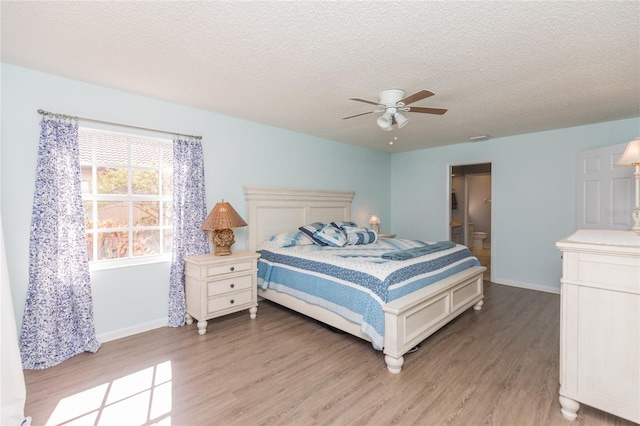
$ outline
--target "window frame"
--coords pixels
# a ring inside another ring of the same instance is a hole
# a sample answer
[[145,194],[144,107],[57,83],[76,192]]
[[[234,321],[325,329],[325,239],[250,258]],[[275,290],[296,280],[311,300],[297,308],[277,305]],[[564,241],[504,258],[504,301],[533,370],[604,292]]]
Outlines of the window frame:
[[[85,237],[91,236],[91,245],[87,239],[87,258],[89,262],[90,271],[141,265],[170,261],[172,253],[173,223],[173,161],[169,164],[163,161],[163,149],[169,148],[172,156],[173,141],[165,138],[113,131],[87,126],[79,126],[79,139],[83,138],[82,133],[99,134],[114,138],[122,138],[126,140],[126,164],[106,161],[98,161],[97,157],[98,143],[95,139],[90,141],[91,161],[80,159],[83,210],[87,203],[91,203],[90,212],[85,211],[85,218],[92,222],[86,226]],[[127,252],[126,256],[107,259],[99,259],[98,235],[110,232],[126,232],[127,240]],[[127,169],[127,193],[99,194],[98,171],[105,168],[114,169]],[[109,227],[101,227],[99,223],[100,201],[119,201],[127,203],[127,226]],[[133,255],[134,236],[137,231],[158,231],[159,238],[157,243],[160,253],[143,255]],[[158,194],[134,194],[132,189],[133,171],[148,171],[157,172]],[[132,156],[132,142],[157,142],[157,151],[154,159],[158,161],[156,166],[134,164]],[[142,201],[158,202],[158,216],[156,225],[135,225],[135,203]],[[89,166],[91,175],[89,183],[90,192],[86,192],[86,170]],[[166,194],[164,181],[168,176],[171,180],[170,193]],[[168,218],[164,215],[167,208],[170,214]],[[165,246],[168,238],[170,245]]]

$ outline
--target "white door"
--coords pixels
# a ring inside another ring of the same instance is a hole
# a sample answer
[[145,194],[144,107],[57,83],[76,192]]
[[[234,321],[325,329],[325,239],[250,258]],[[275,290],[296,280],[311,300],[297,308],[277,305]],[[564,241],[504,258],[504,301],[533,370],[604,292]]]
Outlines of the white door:
[[605,229],[616,229],[627,230],[633,225],[631,216],[634,194],[633,167],[614,166],[626,148],[627,144],[621,144],[577,153],[576,176],[576,228]]

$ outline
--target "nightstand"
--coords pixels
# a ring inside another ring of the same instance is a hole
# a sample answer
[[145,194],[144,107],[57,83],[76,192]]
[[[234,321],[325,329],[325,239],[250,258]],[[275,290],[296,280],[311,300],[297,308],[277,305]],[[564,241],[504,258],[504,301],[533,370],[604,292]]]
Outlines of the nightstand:
[[185,256],[186,324],[192,324],[194,317],[197,321],[198,334],[205,335],[207,326],[207,320],[242,310],[249,309],[250,319],[255,319],[257,312],[257,259],[261,256],[257,253],[248,251],[234,251],[231,255],[219,256],[212,254]]

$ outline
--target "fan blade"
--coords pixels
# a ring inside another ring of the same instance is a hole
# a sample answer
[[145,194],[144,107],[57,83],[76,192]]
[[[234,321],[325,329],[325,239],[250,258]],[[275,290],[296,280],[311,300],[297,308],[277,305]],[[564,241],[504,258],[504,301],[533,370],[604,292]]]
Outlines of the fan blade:
[[347,119],[356,117],[372,113],[376,111],[369,111],[367,112],[366,112],[358,114],[345,117],[341,118],[343,119]]
[[359,98],[349,98],[350,100],[359,101],[357,102],[362,102],[374,105],[383,105],[378,102],[367,100]]
[[415,102],[435,95],[431,92],[427,90],[422,90],[417,92],[398,101],[398,103],[403,103],[404,105],[408,105]]
[[436,108],[420,107],[409,107],[409,112],[425,113],[432,114],[442,115],[447,112],[447,109]]

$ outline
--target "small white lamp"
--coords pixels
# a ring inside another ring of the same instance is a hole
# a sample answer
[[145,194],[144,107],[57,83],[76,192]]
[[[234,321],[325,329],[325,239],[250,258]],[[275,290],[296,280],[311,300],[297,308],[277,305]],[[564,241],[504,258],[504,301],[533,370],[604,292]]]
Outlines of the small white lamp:
[[379,230],[380,220],[378,216],[374,214],[369,218],[369,224],[372,225],[373,230],[377,233],[375,234],[379,234]]
[[632,215],[634,222],[634,224],[630,230],[640,234],[640,137],[638,137],[634,140],[629,142],[623,154],[615,165],[618,166],[635,166],[635,171],[634,175],[635,181],[635,206]]

